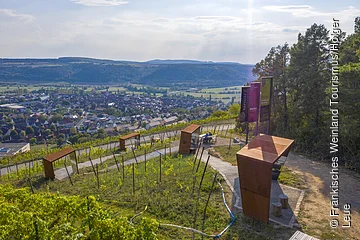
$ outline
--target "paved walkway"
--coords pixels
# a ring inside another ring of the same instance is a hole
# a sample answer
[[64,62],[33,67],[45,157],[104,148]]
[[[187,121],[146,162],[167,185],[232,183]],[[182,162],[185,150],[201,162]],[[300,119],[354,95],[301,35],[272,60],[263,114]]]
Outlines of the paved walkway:
[[[68,175],[65,168],[61,168],[61,169],[55,171],[55,178],[58,180],[62,180],[67,179]],[[164,149],[156,150],[152,152],[146,154],[146,159],[149,160],[157,157],[161,154],[164,155],[165,153],[165,147]],[[142,156],[137,156],[135,160],[135,158],[133,158],[124,162],[124,165],[129,165],[133,163],[146,161],[145,160],[145,155],[140,155]],[[109,156],[101,158],[100,162],[100,158],[92,160],[93,165],[95,166],[105,162],[110,159],[114,159],[112,155]],[[91,163],[92,162],[89,161],[78,164],[78,166],[79,170],[83,168],[92,167]],[[167,148],[166,147],[166,152],[167,156],[170,152],[173,154],[173,153],[177,153],[178,149],[178,146],[173,146],[175,147],[171,147],[171,151]],[[75,172],[74,171],[72,166],[68,166],[67,168],[70,175],[71,175]],[[109,167],[107,168],[110,169],[115,169],[117,168],[116,164]],[[121,154],[117,154],[114,156],[121,156]]]

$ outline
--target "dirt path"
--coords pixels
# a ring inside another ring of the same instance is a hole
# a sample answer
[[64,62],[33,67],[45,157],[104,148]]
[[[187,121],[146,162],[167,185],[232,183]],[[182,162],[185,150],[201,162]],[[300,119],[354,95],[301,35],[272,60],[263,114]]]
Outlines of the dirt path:
[[[351,240],[360,239],[360,175],[342,167],[339,168],[339,193],[340,207],[342,211],[338,217],[339,225],[336,229],[332,229],[329,222],[330,220],[331,201],[330,188],[332,179],[330,172],[332,168],[330,163],[326,163],[315,161],[294,153],[290,153],[285,165],[299,175],[305,182],[307,186],[305,197],[301,207],[299,218],[299,223],[304,231],[321,239],[347,239]],[[346,203],[351,204],[351,228],[342,228],[341,226],[346,223],[343,219],[343,207]]]

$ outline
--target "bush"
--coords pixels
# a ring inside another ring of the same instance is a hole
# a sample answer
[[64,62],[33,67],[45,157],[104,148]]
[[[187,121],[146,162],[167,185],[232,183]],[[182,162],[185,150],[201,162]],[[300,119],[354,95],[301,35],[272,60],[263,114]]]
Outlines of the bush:
[[31,145],[35,145],[37,141],[37,139],[35,138],[31,138],[30,141],[29,141]]

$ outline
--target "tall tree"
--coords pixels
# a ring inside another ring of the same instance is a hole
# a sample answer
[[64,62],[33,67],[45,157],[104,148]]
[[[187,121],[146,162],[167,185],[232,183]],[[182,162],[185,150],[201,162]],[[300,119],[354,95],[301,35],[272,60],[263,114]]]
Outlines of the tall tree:
[[360,110],[359,112],[360,104],[360,17],[355,18],[355,33],[347,37],[340,47],[339,61],[341,65],[340,70],[339,82],[340,88],[339,90],[341,94],[339,99],[340,121],[341,121],[340,134],[341,139],[340,144],[340,153],[343,154],[342,158],[346,161],[347,167],[360,170],[360,160],[359,162],[360,153],[358,149],[360,148]]
[[330,54],[328,46],[329,42],[329,32],[324,25],[313,24],[303,35],[299,34],[297,43],[293,45],[290,51],[291,57],[288,74],[289,84],[289,108],[291,116],[291,135],[297,139],[297,146],[301,149],[308,152],[316,151],[319,153],[324,151],[328,144],[327,139],[328,134],[325,123],[328,118],[326,116],[328,104],[327,96],[326,92],[331,73],[330,68],[330,63],[329,58]]
[[272,120],[273,124],[272,124],[274,131],[280,134],[287,132],[288,126],[287,94],[288,92],[287,69],[290,60],[289,47],[287,43],[283,45],[279,45],[276,47],[272,47],[266,57],[258,63],[257,63],[252,71],[254,75],[260,78],[264,76],[273,76],[273,84],[274,90],[273,94],[272,111]]
[[31,126],[27,126],[25,130],[26,135],[34,134],[34,130]]

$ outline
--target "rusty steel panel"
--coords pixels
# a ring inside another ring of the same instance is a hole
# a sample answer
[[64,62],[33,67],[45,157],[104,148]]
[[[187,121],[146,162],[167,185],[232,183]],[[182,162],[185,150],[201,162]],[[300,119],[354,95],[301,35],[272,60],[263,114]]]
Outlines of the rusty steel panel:
[[243,210],[245,215],[252,217],[263,222],[268,223],[270,204],[270,200],[272,176],[272,168],[274,163],[282,156],[287,156],[294,141],[289,139],[260,134],[254,138],[251,142],[242,148],[237,154],[237,160],[240,186]]
[[47,178],[54,179],[55,177],[55,175],[53,167],[52,162],[51,162],[44,160],[43,161],[44,169],[45,173],[45,177]]
[[239,177],[240,184],[242,189],[245,189],[265,197],[270,196],[271,190],[272,165],[265,162],[257,161],[253,161],[251,158],[237,155],[237,163],[238,167]]
[[120,150],[126,150],[125,144],[125,140],[131,139],[132,138],[136,138],[134,139],[140,140],[140,133],[137,133],[136,132],[120,137],[119,141],[120,143]]
[[125,150],[126,149],[125,144],[125,139],[120,139],[120,150]]
[[186,128],[182,130],[182,132],[191,134],[197,131],[198,130],[200,130],[200,126],[195,124],[192,124],[186,127]]
[[269,213],[270,197],[265,197],[254,193],[245,189],[241,189],[241,193],[242,205],[243,211],[246,216],[251,217],[262,222],[267,223],[268,223],[269,219]]
[[190,153],[191,143],[191,138],[192,134],[184,132],[181,132],[180,142],[179,147],[179,153],[184,154],[188,154]]
[[63,149],[59,151],[52,153],[42,158],[46,161],[51,162],[52,162],[57,160],[75,151],[71,148],[66,148],[64,149]]
[[120,140],[125,140],[136,137],[139,138],[140,138],[140,133],[133,133],[120,137]]

